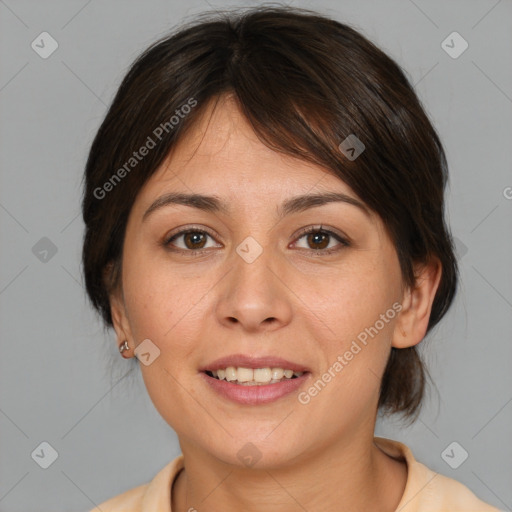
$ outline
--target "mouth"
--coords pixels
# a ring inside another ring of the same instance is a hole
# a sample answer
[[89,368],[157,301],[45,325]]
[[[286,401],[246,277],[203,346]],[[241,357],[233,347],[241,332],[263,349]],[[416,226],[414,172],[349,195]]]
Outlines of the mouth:
[[301,371],[296,371],[288,368],[274,367],[253,368],[228,366],[228,367],[215,370],[205,370],[204,373],[208,376],[216,380],[229,382],[236,385],[247,386],[261,386],[277,384],[298,378],[309,372]]
[[258,357],[241,354],[232,354],[206,364],[198,369],[199,374],[209,390],[222,399],[245,405],[256,405],[270,403],[296,392],[309,381],[312,372],[309,368],[301,364],[278,357],[268,355]]

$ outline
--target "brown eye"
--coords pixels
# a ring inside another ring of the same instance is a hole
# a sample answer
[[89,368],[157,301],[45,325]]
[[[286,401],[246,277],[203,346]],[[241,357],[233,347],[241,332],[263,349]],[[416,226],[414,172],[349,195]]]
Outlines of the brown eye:
[[[317,252],[321,255],[339,251],[350,245],[349,241],[341,236],[329,230],[323,229],[320,227],[307,228],[303,230],[301,234],[297,240],[305,239],[307,247],[298,247],[301,249],[308,249],[313,253]],[[337,241],[337,244],[331,245],[332,243]]]
[[204,233],[196,232],[191,232],[184,234],[183,239],[186,247],[191,250],[195,249],[199,249],[203,248],[206,238]]
[[307,241],[312,247],[314,249],[325,249],[329,245],[329,241],[330,235],[324,232],[313,232],[315,233],[310,233],[306,235]]
[[164,242],[164,246],[171,248],[175,247],[179,250],[187,252],[192,251],[199,251],[205,249],[207,244],[208,238],[214,239],[210,234],[203,230],[191,229],[183,230],[173,235]]

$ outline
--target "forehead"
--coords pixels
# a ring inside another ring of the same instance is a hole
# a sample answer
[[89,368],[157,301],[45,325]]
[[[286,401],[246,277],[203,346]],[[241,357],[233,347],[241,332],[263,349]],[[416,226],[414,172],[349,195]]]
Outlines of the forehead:
[[354,191],[330,170],[298,158],[287,155],[273,150],[260,141],[250,124],[240,111],[235,101],[229,97],[221,97],[217,104],[211,103],[205,108],[201,116],[173,148],[163,163],[146,183],[140,195],[146,199],[168,189],[178,189],[192,193],[209,193],[241,199],[240,194],[242,190],[246,198],[260,196],[269,200],[275,196],[281,196],[292,191],[303,194],[308,192],[337,191],[356,197]]

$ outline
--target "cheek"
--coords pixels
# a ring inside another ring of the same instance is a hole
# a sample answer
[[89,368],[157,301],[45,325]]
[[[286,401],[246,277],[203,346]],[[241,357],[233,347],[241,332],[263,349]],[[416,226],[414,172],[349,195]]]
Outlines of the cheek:
[[[365,252],[365,258],[361,257],[354,259],[353,265],[330,275],[323,276],[323,282],[331,284],[323,288],[316,286],[313,293],[306,294],[307,282],[311,287],[311,279],[304,278],[303,289],[300,293],[304,300],[304,312],[321,330],[317,331],[315,343],[323,353],[320,383],[311,390],[312,396],[316,393],[324,395],[324,399],[317,402],[318,407],[333,407],[337,410],[358,410],[366,403],[378,397],[380,383],[389,355],[392,336],[398,313],[401,307],[400,302],[401,279],[398,262],[391,257],[387,260],[377,253],[374,257]],[[338,409],[338,403],[347,406]]]
[[141,336],[148,337],[152,334],[161,333],[165,328],[169,329],[170,314],[176,309],[172,302],[174,296],[170,289],[169,279],[165,279],[160,266],[150,254],[145,241],[136,239],[127,236],[127,240],[133,240],[132,244],[127,242],[125,249],[125,256],[123,262],[123,290],[133,334],[138,340]]
[[141,250],[132,252],[123,265],[123,286],[130,326],[137,343],[149,337],[161,350],[170,351],[174,354],[183,357],[193,350],[194,340],[198,339],[198,333],[206,314],[205,309],[207,301],[202,300],[212,287],[211,279],[204,272],[195,276],[189,275],[184,277],[178,268],[172,267],[160,258]]
[[194,356],[197,351],[197,341],[201,338],[200,329],[205,317],[204,304],[200,299],[206,294],[204,281],[190,280],[190,283],[184,282],[183,278],[175,269],[171,272],[167,266],[155,261],[154,257],[133,251],[123,268],[123,285],[129,324],[137,346],[144,339],[150,339],[161,352],[149,365],[140,364],[139,367],[148,393],[156,409],[169,424],[181,431],[186,431],[187,425],[184,418],[197,416],[196,402],[191,400],[192,388],[186,381],[193,369]]
[[[305,275],[294,283],[294,291],[304,304],[304,310],[310,317],[318,319],[318,324],[329,340],[345,340],[354,339],[362,332],[378,323],[378,330],[389,337],[397,313],[391,306],[400,299],[400,274],[393,265],[386,265],[372,258],[365,261],[361,258],[358,262],[337,271],[330,270],[318,273],[314,279]],[[339,341],[334,343],[339,348]],[[380,321],[382,314],[385,318]]]

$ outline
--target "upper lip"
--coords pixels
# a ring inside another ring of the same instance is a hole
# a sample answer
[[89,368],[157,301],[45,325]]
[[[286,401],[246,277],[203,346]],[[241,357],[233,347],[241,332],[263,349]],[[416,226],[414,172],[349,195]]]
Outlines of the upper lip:
[[244,354],[233,354],[215,360],[199,368],[199,371],[212,371],[229,367],[242,367],[255,369],[260,368],[277,368],[290,369],[294,371],[309,372],[310,370],[302,364],[290,361],[279,357],[269,356],[252,357]]

